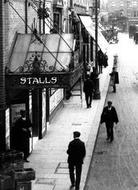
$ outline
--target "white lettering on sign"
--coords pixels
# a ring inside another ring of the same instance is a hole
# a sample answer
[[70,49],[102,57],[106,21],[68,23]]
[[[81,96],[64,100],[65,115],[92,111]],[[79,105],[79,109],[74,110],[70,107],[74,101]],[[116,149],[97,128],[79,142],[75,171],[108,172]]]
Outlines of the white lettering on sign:
[[44,78],[38,77],[39,78],[35,77],[21,77],[20,80],[20,84],[23,85],[33,85],[38,84],[36,85],[43,84],[56,84],[57,82],[57,77],[53,77],[49,78],[45,77]]

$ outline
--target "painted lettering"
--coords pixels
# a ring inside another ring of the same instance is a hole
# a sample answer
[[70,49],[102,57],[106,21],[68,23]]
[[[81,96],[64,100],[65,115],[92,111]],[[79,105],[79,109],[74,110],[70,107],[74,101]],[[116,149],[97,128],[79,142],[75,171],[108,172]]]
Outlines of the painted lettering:
[[37,78],[33,78],[32,84],[39,84],[39,80]]
[[36,78],[38,77],[21,77],[20,80],[20,84],[23,85],[32,85],[47,84],[56,84],[58,80],[57,81],[57,77],[42,77],[44,78],[40,77]]
[[57,77],[52,77],[51,79],[51,83],[54,84],[58,83],[57,82]]
[[20,79],[20,84],[25,84],[26,83],[26,79],[27,78],[23,77],[21,78]]
[[42,80],[43,79],[39,77],[39,84],[44,84],[45,82],[46,81]]
[[31,84],[31,79],[33,78],[29,77],[26,79],[28,80],[28,84]]

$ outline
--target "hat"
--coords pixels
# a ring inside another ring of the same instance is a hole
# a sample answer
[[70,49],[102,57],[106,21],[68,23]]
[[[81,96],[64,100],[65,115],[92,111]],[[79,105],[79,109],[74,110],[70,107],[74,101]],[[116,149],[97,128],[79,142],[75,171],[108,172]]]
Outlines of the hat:
[[80,132],[76,131],[73,132],[74,136],[74,137],[78,137],[82,134]]
[[106,102],[109,104],[112,104],[112,102],[110,101]]

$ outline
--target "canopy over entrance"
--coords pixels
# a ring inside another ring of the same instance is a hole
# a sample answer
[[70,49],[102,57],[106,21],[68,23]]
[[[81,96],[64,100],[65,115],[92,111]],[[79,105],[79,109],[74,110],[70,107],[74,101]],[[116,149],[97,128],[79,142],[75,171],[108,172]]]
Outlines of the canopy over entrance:
[[49,34],[41,35],[41,39],[42,43],[32,34],[18,34],[17,37],[9,62],[7,66],[9,72],[18,73],[30,73],[34,70],[33,66],[38,67],[40,73],[60,71],[69,71],[69,65],[71,61],[74,42],[73,35],[71,34],[62,34],[62,38],[57,34]]
[[13,46],[7,67],[6,72],[6,83],[8,88],[47,88],[45,87],[52,88],[57,88],[72,87],[77,81],[80,77],[82,73],[82,64],[79,58],[79,49],[75,49],[75,42],[73,34],[65,34],[65,33],[61,35],[55,34],[45,34],[40,36],[40,38],[32,34],[18,34]]

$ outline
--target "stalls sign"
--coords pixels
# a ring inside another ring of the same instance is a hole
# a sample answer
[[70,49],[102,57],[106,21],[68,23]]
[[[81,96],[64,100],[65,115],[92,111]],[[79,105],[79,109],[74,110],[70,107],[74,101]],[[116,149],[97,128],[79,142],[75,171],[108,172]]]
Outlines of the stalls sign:
[[42,84],[56,84],[58,80],[57,81],[57,77],[53,77],[49,78],[45,77],[41,78],[43,77],[21,77],[19,83],[20,81],[20,85],[33,85],[37,84],[35,85]]

